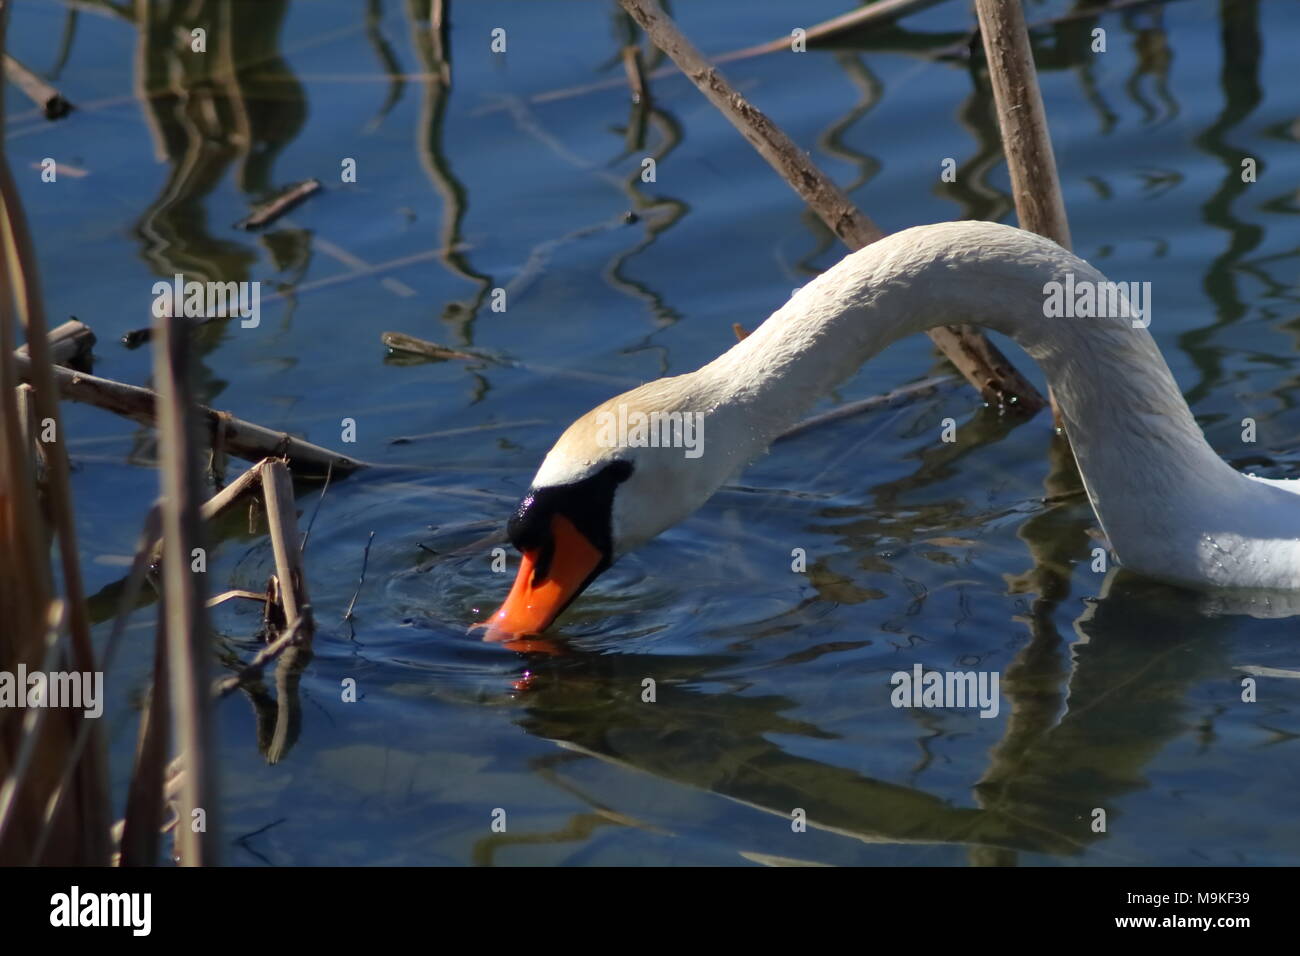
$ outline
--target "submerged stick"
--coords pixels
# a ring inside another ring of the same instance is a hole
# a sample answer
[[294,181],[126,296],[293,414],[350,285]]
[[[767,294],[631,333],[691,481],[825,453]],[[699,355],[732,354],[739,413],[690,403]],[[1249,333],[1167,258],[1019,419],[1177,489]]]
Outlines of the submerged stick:
[[4,56],[4,67],[7,78],[22,90],[35,105],[43,111],[47,119],[54,120],[67,115],[73,108],[72,104],[55,88],[49,84],[7,52]]
[[322,189],[321,183],[313,178],[294,185],[279,195],[266,202],[255,207],[249,216],[235,224],[235,228],[251,231],[264,227],[282,216],[314,193]]
[[868,412],[883,407],[890,407],[908,400],[931,394],[944,384],[957,380],[947,375],[929,378],[897,388],[889,392],[845,404],[808,418],[794,425],[776,437],[773,444],[790,439],[820,426]]
[[[654,0],[618,0],[642,27],[653,42],[663,50],[825,223],[828,228],[854,251],[880,238],[884,234],[767,116],[747,102],[679,31]],[[928,334],[963,376],[992,404],[1010,402],[1032,414],[1045,404],[1037,391],[983,334],[968,326],[950,326],[931,330]]]
[[[198,413],[211,439],[218,427],[224,428],[225,450],[250,462],[267,457],[286,457],[295,468],[304,469],[310,477],[323,477],[331,467],[342,475],[367,467],[367,463],[337,453],[285,433],[266,428],[200,405]],[[68,400],[92,405],[149,426],[156,426],[158,395],[151,390],[55,366],[50,371],[60,396]],[[30,360],[23,356],[15,355],[19,379],[30,382],[33,374]]]
[[[870,25],[888,22],[935,5],[943,0],[878,0],[876,2],[807,28],[804,35],[805,42],[809,44],[826,41],[835,37]],[[787,35],[765,43],[735,51],[714,61],[719,63],[764,55],[790,49],[791,38]]]
[[402,333],[389,331],[381,334],[381,344],[395,351],[408,353],[434,359],[450,359],[480,361],[499,363],[500,360],[485,353],[474,351],[458,350]]

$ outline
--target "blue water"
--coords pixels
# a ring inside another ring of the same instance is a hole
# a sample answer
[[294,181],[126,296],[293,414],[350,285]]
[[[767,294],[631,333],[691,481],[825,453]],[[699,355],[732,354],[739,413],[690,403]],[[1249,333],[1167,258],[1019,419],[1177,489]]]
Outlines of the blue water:
[[[208,326],[198,339],[202,401],[387,467],[298,488],[304,526],[316,511],[305,560],[318,631],[307,667],[222,702],[217,715],[225,862],[265,864],[1280,864],[1300,861],[1300,680],[1263,672],[1252,704],[1242,701],[1244,668],[1300,671],[1296,621],[1211,612],[1196,594],[1091,569],[1100,532],[1046,413],[1016,425],[956,381],[896,407],[820,428],[775,449],[690,519],[617,564],[565,616],[552,636],[561,654],[520,656],[464,634],[509,588],[481,540],[504,522],[552,441],[573,417],[633,383],[693,369],[732,344],[732,322],[752,328],[843,251],[731,126],[680,76],[655,77],[645,145],[629,147],[616,6],[586,1],[450,3],[451,92],[427,78],[422,4],[328,0],[208,4],[205,58],[181,46],[182,13],[159,3],[142,26],[106,4],[24,0],[13,11],[8,48],[39,72],[53,73],[73,10],[72,43],[55,81],[80,109],[52,124],[9,88],[5,145],[36,239],[51,320],[76,315],[97,331],[96,373],[148,385],[151,353],[117,341],[148,322],[153,282],[174,275],[263,283],[260,327]],[[1076,251],[1115,279],[1153,283],[1152,331],[1214,447],[1263,475],[1300,475],[1300,101],[1292,64],[1300,16],[1295,3],[1181,0],[1035,30],[1035,49]],[[949,2],[834,48],[734,60],[724,73],[835,177],[884,230],[960,217],[1015,221],[986,78],[962,53],[972,15]],[[105,618],[158,484],[150,431],[86,406],[65,407],[84,573]],[[779,3],[676,3],[682,29],[710,56],[742,49],[844,12],[844,0]],[[155,626],[152,605],[135,613],[108,685],[112,780],[123,801]],[[891,673],[925,669],[997,671],[1003,680],[1000,713],[891,707]],[[242,512],[215,527],[208,590],[261,589],[274,565],[266,536]],[[872,396],[946,370],[925,338],[913,338],[872,362],[825,404]],[[516,364],[396,359],[379,343],[385,330],[506,355]],[[232,601],[213,613],[222,667],[255,654],[259,607]],[[326,187],[264,233],[233,230],[257,200],[309,176]],[[47,156],[85,173],[42,184],[35,165]],[[1031,22],[1064,15],[1066,2],[1028,3]],[[352,622],[343,621],[374,532]],[[1089,53],[1093,27],[1106,30],[1107,52]],[[947,417],[959,424],[956,444],[937,441]],[[790,571],[791,549],[807,550],[807,573]],[[1240,442],[1245,416],[1258,421],[1258,442]],[[1242,158],[1257,160],[1258,181],[1241,182]],[[357,182],[339,182],[343,159],[356,160]],[[488,48],[495,27],[506,29],[507,53]],[[657,158],[655,182],[639,179],[645,155]],[[491,310],[490,289],[507,289],[506,311]],[[657,701],[641,702],[644,678],[656,680]],[[1002,343],[1041,386],[1029,359]],[[950,156],[959,181],[939,181]]]

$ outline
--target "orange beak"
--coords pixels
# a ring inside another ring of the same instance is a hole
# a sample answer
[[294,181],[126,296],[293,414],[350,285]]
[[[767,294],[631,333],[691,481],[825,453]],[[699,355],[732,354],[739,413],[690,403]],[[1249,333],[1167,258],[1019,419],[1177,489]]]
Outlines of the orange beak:
[[483,640],[491,642],[504,642],[542,633],[585,587],[606,562],[606,556],[579,531],[567,517],[557,514],[551,518],[553,553],[544,577],[537,574],[539,552],[535,549],[524,551],[518,575],[505,602],[489,619],[479,625],[487,628]]

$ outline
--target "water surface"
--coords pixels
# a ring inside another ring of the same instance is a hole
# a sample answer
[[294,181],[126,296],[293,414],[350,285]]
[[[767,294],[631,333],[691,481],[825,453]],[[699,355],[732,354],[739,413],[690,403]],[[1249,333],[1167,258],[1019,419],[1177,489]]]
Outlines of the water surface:
[[[10,89],[5,144],[35,233],[51,319],[77,315],[98,332],[97,372],[135,384],[150,382],[150,353],[116,341],[147,322],[153,281],[173,275],[263,283],[262,326],[208,326],[199,337],[202,401],[388,467],[300,489],[310,594],[320,626],[310,661],[222,704],[218,715],[226,862],[251,865],[318,864],[1281,864],[1300,860],[1300,680],[1260,675],[1256,703],[1242,703],[1242,668],[1300,670],[1296,621],[1214,613],[1194,594],[1092,569],[1100,532],[1047,415],[1016,425],[957,384],[781,444],[691,518],[604,575],[554,632],[560,655],[519,655],[467,638],[464,627],[497,604],[509,585],[479,541],[501,526],[551,442],[571,419],[628,384],[693,369],[730,345],[733,321],[751,328],[843,252],[735,131],[680,76],[659,77],[638,145],[618,55],[623,33],[612,2],[452,2],[450,91],[440,83],[423,2],[260,1],[152,5],[141,24],[124,4],[24,0],[13,12],[9,48],[59,84],[80,109],[50,124]],[[1047,25],[1033,35],[1076,250],[1116,280],[1151,281],[1156,305],[1151,329],[1215,449],[1261,475],[1300,475],[1299,106],[1293,61],[1300,6],[1279,2],[1184,0]],[[966,56],[969,12],[952,2],[832,49],[734,60],[725,73],[804,147],[885,230],[960,217],[1015,222],[986,77]],[[151,432],[91,408],[66,408],[87,585],[106,614],[157,486]],[[844,12],[843,0],[784,3],[677,3],[682,28],[711,56],[746,47]],[[892,708],[889,675],[919,663],[928,669],[997,671],[1003,678],[1000,714]],[[153,606],[137,611],[108,687],[114,782],[122,798],[152,654]],[[274,561],[242,513],[216,527],[208,589],[262,588]],[[865,398],[944,371],[925,338],[895,345],[826,402]],[[514,364],[402,361],[379,345],[388,329],[503,355]],[[233,230],[255,201],[309,176],[327,187],[263,234]],[[223,662],[256,653],[257,609],[232,602],[214,614]],[[86,173],[43,185],[34,166],[47,156]],[[188,55],[178,37],[198,23],[210,31],[206,58]],[[1026,5],[1033,22],[1067,14],[1056,1]],[[1241,418],[1257,420],[1258,442],[1241,443]],[[790,571],[791,549],[806,549],[807,573]],[[488,48],[495,27],[508,31],[504,56]],[[1242,183],[1242,158],[1257,160],[1258,182]],[[958,422],[958,442],[937,440],[947,417]],[[1094,27],[1107,31],[1106,53],[1089,52]],[[808,832],[791,831],[792,809],[807,811]],[[356,160],[357,182],[339,182],[344,159]],[[656,181],[640,180],[643,157],[656,158]],[[359,702],[341,701],[344,679],[357,681]],[[657,702],[641,702],[643,679],[656,680]],[[496,808],[508,814],[505,834],[489,829]],[[506,289],[506,311],[491,310],[493,288]],[[938,179],[951,156],[958,182]]]

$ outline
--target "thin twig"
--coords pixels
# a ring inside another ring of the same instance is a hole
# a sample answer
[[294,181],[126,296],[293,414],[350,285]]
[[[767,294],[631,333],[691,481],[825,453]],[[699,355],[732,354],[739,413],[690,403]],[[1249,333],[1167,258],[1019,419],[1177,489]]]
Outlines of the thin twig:
[[792,426],[775,439],[773,443],[790,439],[815,428],[884,407],[891,407],[908,400],[931,394],[940,386],[957,380],[952,376],[937,376],[906,385],[886,393],[858,401],[850,402],[827,411],[810,417]]
[[371,531],[368,538],[363,554],[363,563],[357,587],[347,608],[343,616],[344,621],[351,621],[354,617],[353,610],[361,589],[364,583],[368,565],[368,560],[371,544],[375,535],[375,531]]
[[332,466],[326,476],[325,481],[308,524],[306,531],[305,530],[299,550],[304,553],[315,521],[329,487],[332,476]]

